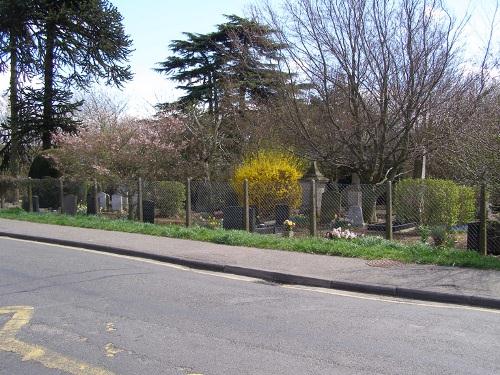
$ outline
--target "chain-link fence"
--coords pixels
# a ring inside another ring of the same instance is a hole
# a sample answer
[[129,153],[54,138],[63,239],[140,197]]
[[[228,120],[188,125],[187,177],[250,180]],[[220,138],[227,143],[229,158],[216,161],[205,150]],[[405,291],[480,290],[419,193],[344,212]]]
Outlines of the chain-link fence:
[[406,242],[421,241],[438,245],[452,245],[459,248],[479,250],[486,240],[489,253],[500,254],[500,202],[498,188],[490,188],[488,201],[482,198],[481,188],[461,186],[449,181],[435,180],[405,180],[392,184],[388,182],[377,184],[346,184],[302,181],[299,187],[291,189],[279,181],[267,185],[264,189],[251,183],[235,186],[230,182],[221,182],[196,180],[184,182],[174,181],[150,181],[134,180],[113,182],[60,179],[26,179],[0,178],[1,208],[21,207],[27,211],[40,212],[62,212],[68,214],[98,214],[112,218],[125,218],[159,224],[195,225],[213,228],[247,230],[262,234],[289,234],[291,228],[295,236],[324,235],[339,228],[364,236],[380,236]]

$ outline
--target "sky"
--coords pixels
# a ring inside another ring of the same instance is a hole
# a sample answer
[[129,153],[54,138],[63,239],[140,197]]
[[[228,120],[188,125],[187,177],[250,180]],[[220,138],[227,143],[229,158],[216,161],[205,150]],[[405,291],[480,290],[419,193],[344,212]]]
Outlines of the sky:
[[[183,38],[182,32],[190,32],[205,33],[213,31],[215,25],[225,22],[224,14],[235,14],[243,16],[248,13],[250,5],[259,0],[188,0],[110,0],[118,9],[123,16],[126,33],[130,35],[133,40],[133,46],[135,50],[130,57],[130,62],[134,75],[134,79],[126,84],[122,90],[104,88],[100,86],[94,88],[114,98],[118,102],[127,102],[127,110],[129,114],[139,116],[147,116],[154,113],[154,104],[161,102],[174,101],[181,93],[175,89],[175,84],[171,82],[164,76],[154,71],[155,64],[166,59],[169,54],[168,45],[173,40]],[[450,9],[460,18],[467,12],[474,14],[465,30],[465,38],[466,47],[472,51],[480,47],[486,39],[487,20],[493,9],[496,0],[446,0]],[[5,74],[0,76],[0,89],[4,93],[8,86],[8,78]],[[500,33],[500,23],[497,28],[497,34]]]

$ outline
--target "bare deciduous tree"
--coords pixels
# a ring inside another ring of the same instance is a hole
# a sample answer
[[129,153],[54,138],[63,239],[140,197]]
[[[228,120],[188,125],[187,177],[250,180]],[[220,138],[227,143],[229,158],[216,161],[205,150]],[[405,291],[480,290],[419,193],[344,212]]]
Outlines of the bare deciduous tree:
[[[364,183],[376,183],[400,174],[408,163],[422,148],[422,138],[429,133],[426,123],[432,111],[448,101],[455,85],[463,79],[457,45],[457,41],[464,22],[455,20],[438,1],[426,0],[285,0],[281,13],[268,6],[265,13],[276,30],[281,42],[287,45],[284,68],[298,73],[296,83],[308,84],[307,90],[289,89],[280,112],[285,127],[293,136],[296,148],[302,150],[306,157],[322,161],[334,167],[342,167],[358,173]],[[428,143],[436,138],[425,137]]]

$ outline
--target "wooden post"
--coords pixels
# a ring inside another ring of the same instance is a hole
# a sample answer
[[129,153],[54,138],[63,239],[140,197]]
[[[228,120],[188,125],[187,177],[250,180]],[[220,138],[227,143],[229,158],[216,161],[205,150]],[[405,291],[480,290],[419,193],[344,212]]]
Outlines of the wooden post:
[[143,193],[142,178],[139,177],[138,182],[138,213],[139,221],[142,222],[143,222]]
[[60,198],[59,196],[60,204],[60,213],[63,214],[64,212],[64,186],[62,177],[60,178],[59,179],[59,192]]
[[388,180],[390,181],[387,181],[386,190],[386,239],[389,240],[393,240],[393,227],[392,222],[393,214],[392,193],[392,181]]
[[188,178],[186,184],[186,221],[185,223],[186,227],[190,227],[192,224],[192,220],[191,193],[191,178]]
[[249,188],[248,179],[245,179],[243,183],[244,201],[244,208],[243,219],[245,231],[249,232],[250,230],[250,224],[249,203]]
[[98,184],[96,179],[94,179],[93,188],[93,202],[95,210],[95,214],[98,215],[100,214],[99,202],[98,197]]
[[486,183],[482,183],[480,191],[480,220],[479,231],[480,229],[479,238],[479,250],[482,255],[487,255],[487,202]]
[[31,178],[28,178],[28,203],[29,207],[28,212],[33,212],[33,202],[32,187],[32,183]]
[[310,235],[312,236],[316,236],[317,234],[317,197],[316,182],[313,178],[311,181],[310,209],[310,220],[309,218],[310,226]]

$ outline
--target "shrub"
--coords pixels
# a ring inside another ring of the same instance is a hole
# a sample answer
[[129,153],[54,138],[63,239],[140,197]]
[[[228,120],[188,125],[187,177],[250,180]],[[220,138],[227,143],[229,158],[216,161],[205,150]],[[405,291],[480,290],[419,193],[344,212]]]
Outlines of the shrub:
[[184,207],[184,203],[186,198],[185,193],[185,187],[183,183],[171,181],[162,181],[153,183],[150,187],[145,187],[145,190],[150,194],[145,194],[150,197],[155,201],[156,205],[160,212],[160,216],[165,217],[174,217],[179,215],[182,211]]
[[294,157],[284,153],[276,151],[261,151],[256,154],[246,158],[242,164],[236,168],[232,180],[232,184],[238,195],[240,201],[243,201],[243,181],[248,178],[249,186],[249,195],[250,205],[256,206],[260,216],[266,218],[271,218],[274,214],[274,209],[277,204],[287,204],[292,208],[296,208],[300,205],[302,191],[298,180],[301,179],[303,167],[301,162]]
[[442,225],[451,226],[460,223],[465,223],[473,220],[475,216],[476,194],[474,189],[472,188],[459,185],[450,180],[430,179],[406,179],[398,182],[395,186],[394,210],[399,221],[406,222],[416,222],[422,225]]

